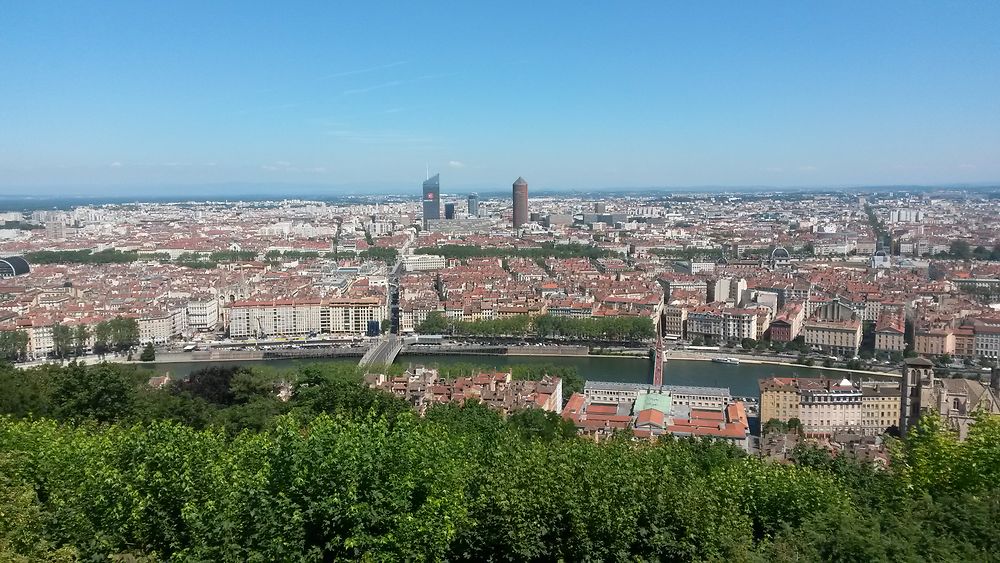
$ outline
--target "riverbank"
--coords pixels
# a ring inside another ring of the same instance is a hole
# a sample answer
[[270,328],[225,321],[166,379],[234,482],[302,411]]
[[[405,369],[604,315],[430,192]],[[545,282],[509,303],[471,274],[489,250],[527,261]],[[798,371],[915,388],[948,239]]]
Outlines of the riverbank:
[[[294,354],[268,355],[263,351],[239,351],[220,349],[209,351],[187,352],[161,352],[154,362],[142,362],[135,359],[129,361],[126,356],[85,356],[75,359],[80,363],[91,365],[103,362],[143,365],[198,364],[247,362],[252,363],[282,361],[347,361],[362,355],[363,350],[344,348],[325,354]],[[587,346],[554,346],[534,347],[530,346],[506,347],[410,347],[405,348],[401,356],[414,357],[426,357],[429,363],[440,357],[502,357],[537,358],[549,361],[556,358],[589,358],[612,359],[635,362],[649,362],[649,358],[636,354],[590,354]],[[809,366],[791,361],[783,361],[730,353],[727,357],[735,357],[744,365],[779,366],[786,368],[898,378],[902,375],[894,371],[861,370],[817,365]],[[677,361],[710,362],[720,353],[710,354],[688,351],[668,350],[664,352],[664,362]],[[48,364],[59,364],[59,360],[47,360],[15,365],[25,368]]]
[[[892,371],[881,371],[841,368],[842,367],[828,367],[820,365],[806,365],[794,362],[761,359],[757,357],[735,354],[731,354],[724,357],[733,357],[738,359],[741,364],[753,364],[770,365],[826,371],[841,372],[853,374],[860,374],[900,378],[902,373]],[[700,361],[711,362],[714,357],[721,357],[717,354],[709,356],[700,353],[677,351],[665,351],[664,355],[667,361],[673,359],[687,361]]]

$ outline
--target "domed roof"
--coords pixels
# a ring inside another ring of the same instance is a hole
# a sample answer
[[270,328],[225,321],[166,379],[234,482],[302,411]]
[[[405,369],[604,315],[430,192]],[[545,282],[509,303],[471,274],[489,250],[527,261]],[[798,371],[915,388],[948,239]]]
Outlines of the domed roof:
[[839,386],[844,387],[852,387],[853,385],[849,378],[844,377],[839,384]]
[[30,273],[30,267],[27,261],[21,256],[9,256],[4,258],[0,258],[0,270],[2,270],[5,275],[20,275]]
[[791,257],[787,250],[783,247],[778,247],[774,248],[771,254],[771,259],[787,259]]

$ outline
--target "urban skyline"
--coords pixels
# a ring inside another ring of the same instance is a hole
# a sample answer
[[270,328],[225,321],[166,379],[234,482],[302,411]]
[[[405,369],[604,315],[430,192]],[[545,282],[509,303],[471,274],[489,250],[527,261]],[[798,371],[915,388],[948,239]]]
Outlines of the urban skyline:
[[0,505],[0,561],[925,561],[993,561],[1000,511],[1000,3],[888,0],[565,3],[264,3],[0,2]]

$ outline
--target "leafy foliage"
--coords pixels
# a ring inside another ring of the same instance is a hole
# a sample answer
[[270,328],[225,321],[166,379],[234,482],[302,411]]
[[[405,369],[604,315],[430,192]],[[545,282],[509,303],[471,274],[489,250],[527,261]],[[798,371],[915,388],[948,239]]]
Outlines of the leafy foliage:
[[[478,403],[434,405],[421,418],[393,396],[366,388],[355,365],[332,363],[297,367],[293,372],[209,368],[192,377],[196,383],[155,390],[143,386],[144,370],[120,365],[49,367],[22,370],[0,365],[0,370],[0,488],[0,561],[149,560],[272,561],[532,560],[943,561],[996,561],[995,532],[1000,516],[1000,420],[981,416],[962,443],[933,417],[922,420],[894,450],[893,462],[884,470],[806,448],[795,451],[796,465],[769,464],[724,443],[671,438],[648,444],[620,434],[600,443],[576,438],[559,415],[533,410],[519,411],[506,418]],[[33,390],[8,397],[22,378]],[[286,403],[276,395],[289,385],[294,391]]]
[[576,318],[548,315],[541,315],[534,317],[523,315],[487,320],[473,321],[459,321],[445,318],[440,312],[435,311],[428,314],[424,322],[417,327],[417,332],[424,334],[439,334],[446,333],[467,336],[500,337],[522,337],[533,335],[543,338],[561,338],[622,341],[636,341],[654,338],[655,329],[650,318],[621,316],[596,318]]
[[491,257],[503,258],[520,257],[533,259],[550,258],[588,258],[593,259],[614,256],[614,252],[591,246],[580,245],[576,243],[566,244],[543,243],[539,246],[528,248],[515,248],[483,247],[467,245],[443,245],[416,249],[414,254],[426,254],[441,255],[448,259],[454,258],[463,260],[472,258]]
[[147,343],[140,354],[139,360],[143,362],[150,362],[155,361],[156,355],[155,349],[152,343]]
[[23,256],[30,264],[94,264],[127,263],[133,262],[139,259],[138,253],[131,251],[125,252],[111,249],[95,252],[88,250],[42,251],[28,252]]

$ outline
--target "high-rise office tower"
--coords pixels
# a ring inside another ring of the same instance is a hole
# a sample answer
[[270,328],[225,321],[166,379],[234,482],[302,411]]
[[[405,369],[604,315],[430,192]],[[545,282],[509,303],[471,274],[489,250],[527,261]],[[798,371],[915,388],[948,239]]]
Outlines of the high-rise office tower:
[[423,199],[423,211],[424,229],[428,229],[428,221],[440,219],[441,214],[440,205],[440,187],[439,174],[435,174],[424,182],[422,187]]
[[518,228],[528,222],[529,217],[528,206],[528,183],[521,177],[519,177],[513,184],[513,224],[514,228]]
[[455,203],[446,203],[444,207],[445,211],[445,219],[455,219]]
[[606,204],[602,202],[596,202],[594,205],[594,212],[598,214],[601,214],[606,213]]
[[479,211],[478,213],[479,197],[477,193],[471,193],[468,197],[468,215],[471,217],[478,217]]

